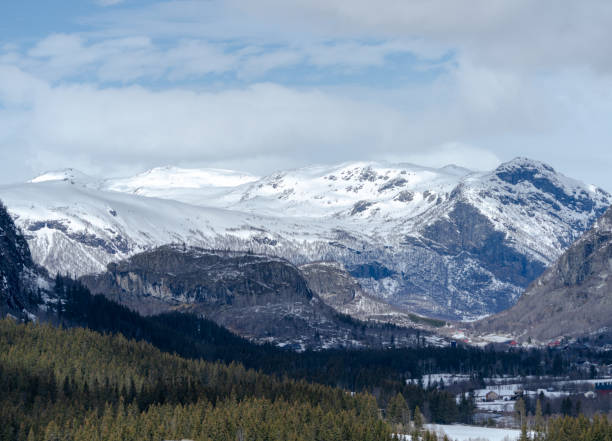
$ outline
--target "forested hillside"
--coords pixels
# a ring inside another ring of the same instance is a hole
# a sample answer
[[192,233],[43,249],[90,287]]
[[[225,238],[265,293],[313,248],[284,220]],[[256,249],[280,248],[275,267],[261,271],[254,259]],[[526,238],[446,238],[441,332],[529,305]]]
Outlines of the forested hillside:
[[79,328],[64,330],[45,325],[18,324],[6,319],[0,322],[0,440],[152,440],[188,438],[198,440],[234,440],[238,439],[299,440],[305,439],[388,440],[391,434],[388,426],[380,420],[375,399],[369,395],[351,394],[339,389],[288,380],[279,380],[234,364],[228,365],[190,360],[162,352],[147,343],[127,340],[124,336],[103,335]]
[[[395,429],[405,427],[401,422],[411,415],[402,397],[398,395],[387,410],[387,422],[381,418],[375,398],[367,394],[351,394],[341,389],[286,379],[281,380],[234,364],[227,365],[186,359],[162,352],[147,343],[127,339],[120,335],[103,335],[80,328],[66,330],[47,325],[18,324],[9,319],[0,320],[0,440],[35,441],[112,441],[184,439],[214,441],[255,440],[283,440],[368,441],[391,440]],[[563,441],[609,439],[611,433],[610,424],[604,417],[591,420],[581,417],[548,421],[534,427],[533,437],[527,435],[526,426],[522,440]],[[413,431],[421,427],[420,413],[414,411]],[[416,439],[442,439],[425,432]]]
[[[422,348],[411,350],[336,350],[296,352],[280,349],[274,346],[255,344],[232,333],[209,320],[199,318],[190,314],[170,313],[149,317],[144,317],[100,295],[92,296],[86,287],[68,278],[56,277],[55,295],[61,299],[55,312],[60,324],[66,326],[80,325],[104,333],[120,333],[125,337],[148,341],[162,351],[173,353],[189,358],[240,364],[280,378],[287,377],[341,388],[348,391],[367,392],[375,396],[380,408],[386,408],[391,398],[400,393],[406,398],[412,411],[419,405],[429,420],[442,423],[466,419],[465,413],[457,404],[452,394],[435,388],[425,389],[418,385],[406,383],[406,379],[421,375],[424,369],[443,369],[462,370],[462,366],[469,367],[469,359],[473,357],[474,367],[478,362],[479,356],[485,356],[487,365],[492,367],[496,362],[496,355],[491,360],[484,352],[461,349],[439,348]],[[521,364],[521,357],[512,356],[502,365],[507,366]]]
[[79,325],[101,332],[120,333],[129,338],[146,340],[164,352],[175,352],[184,357],[229,363],[233,362],[280,377],[286,376],[341,388],[351,391],[366,391],[375,395],[381,408],[386,408],[389,400],[399,392],[405,397],[413,410],[418,404],[429,420],[442,423],[456,421],[459,412],[454,404],[454,397],[443,390],[422,388],[415,384],[406,384],[406,380],[423,378],[426,384],[428,374],[443,372],[469,374],[478,382],[480,378],[505,375],[550,375],[571,374],[571,362],[584,357],[605,362],[612,361],[607,353],[593,353],[582,350],[522,350],[502,351],[484,350],[467,346],[443,347],[420,346],[415,348],[372,350],[335,350],[295,352],[270,345],[257,345],[232,333],[208,320],[176,312],[156,316],[144,317],[99,295],[92,296],[86,288],[70,279],[57,277],[55,295],[62,299],[57,313],[63,326]]

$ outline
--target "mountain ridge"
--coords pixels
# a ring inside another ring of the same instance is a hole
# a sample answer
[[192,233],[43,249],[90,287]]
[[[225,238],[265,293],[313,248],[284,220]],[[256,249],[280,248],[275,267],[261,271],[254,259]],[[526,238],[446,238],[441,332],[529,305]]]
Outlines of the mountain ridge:
[[417,313],[449,319],[471,319],[512,306],[529,283],[538,276],[612,204],[612,197],[602,190],[565,177],[546,164],[520,157],[489,172],[473,172],[455,167],[435,168],[367,162],[313,167],[280,172],[232,187],[170,188],[165,195],[156,183],[156,198],[109,190],[113,180],[80,183],[71,179],[0,187],[0,197],[6,198],[9,211],[26,234],[35,260],[53,273],[65,268],[74,275],[104,271],[107,264],[167,243],[181,243],[206,248],[248,251],[283,257],[297,265],[318,261],[337,261],[349,269],[369,296]]
[[392,340],[399,346],[416,345],[416,331],[411,329],[375,327],[341,316],[310,289],[309,284],[297,267],[278,257],[235,251],[210,250],[180,245],[165,245],[108,265],[107,272],[79,279],[93,294],[101,294],[138,312],[149,315],[172,311],[191,312],[208,318],[242,336],[260,343],[268,342],[297,349],[341,347],[380,347]]

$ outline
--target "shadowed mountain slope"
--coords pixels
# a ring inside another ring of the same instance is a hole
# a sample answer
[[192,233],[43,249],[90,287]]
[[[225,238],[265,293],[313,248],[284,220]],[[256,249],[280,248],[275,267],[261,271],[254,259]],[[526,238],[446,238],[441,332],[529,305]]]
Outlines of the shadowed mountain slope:
[[612,328],[612,207],[599,219],[591,230],[586,233],[567,250],[561,256],[544,274],[531,284],[515,306],[508,310],[474,324],[477,330],[492,332],[503,332],[518,335],[523,339],[530,337],[543,341],[565,336],[572,337],[598,332],[606,332]]

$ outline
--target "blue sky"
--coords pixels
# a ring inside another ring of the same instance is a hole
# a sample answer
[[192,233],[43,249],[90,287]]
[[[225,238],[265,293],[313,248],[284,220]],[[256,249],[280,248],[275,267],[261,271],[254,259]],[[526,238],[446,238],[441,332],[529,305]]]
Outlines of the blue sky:
[[612,40],[612,6],[604,1],[473,0],[469,1],[417,0],[324,0],[224,0],[82,0],[44,1],[25,0],[0,4],[0,149],[5,159],[0,166],[0,183],[23,180],[47,169],[74,167],[95,175],[126,175],[159,165],[227,167],[262,174],[289,167],[354,160],[407,161],[436,166],[452,163],[484,170],[519,155],[546,161],[571,176],[612,190],[612,127],[608,122],[612,109],[612,59],[608,42]]

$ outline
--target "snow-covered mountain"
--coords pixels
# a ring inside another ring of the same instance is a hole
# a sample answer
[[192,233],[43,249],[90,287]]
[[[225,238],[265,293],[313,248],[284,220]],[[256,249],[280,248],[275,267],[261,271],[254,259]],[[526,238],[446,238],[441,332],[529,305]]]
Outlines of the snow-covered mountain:
[[174,201],[103,190],[99,189],[99,183],[88,178],[83,181],[70,179],[45,180],[25,184],[0,187],[0,199],[4,201],[16,222],[24,232],[30,246],[34,260],[44,266],[52,273],[67,273],[74,276],[103,271],[107,264],[162,244],[173,243],[185,243],[210,248],[252,248],[259,243],[274,242],[276,236],[267,234],[267,229],[277,231],[298,242],[300,237],[282,219],[270,218],[229,210],[196,206]]
[[360,212],[359,208],[354,212],[355,205],[364,200],[376,202],[375,210],[385,217],[404,217],[408,214],[417,215],[427,209],[437,200],[433,195],[442,195],[451,191],[463,177],[471,173],[469,170],[453,166],[435,169],[406,164],[386,165],[376,163],[361,162],[343,164],[336,166],[315,166],[276,173],[262,178],[236,172],[213,169],[194,170],[171,167],[157,168],[131,178],[108,180],[100,183],[100,188],[168,199],[204,206],[213,206],[276,216],[281,209],[284,216],[303,218],[339,217],[346,214],[353,216]]
[[612,202],[610,194],[565,177],[543,163],[519,157],[486,174],[452,166],[435,169],[406,164],[350,163],[333,166],[318,166],[280,172],[261,178],[243,173],[213,169],[193,170],[170,167],[155,169],[132,178],[96,180],[72,170],[48,173],[24,184],[0,187],[0,196],[27,237],[35,260],[54,272],[69,272],[77,275],[104,270],[106,264],[163,243],[175,242],[209,248],[252,250],[284,257],[296,264],[325,260],[341,262],[371,295],[421,314],[467,319],[501,310],[513,305],[523,289],[551,263],[599,217]]
[[132,177],[108,180],[100,184],[100,188],[143,196],[165,198],[192,204],[208,206],[207,201],[224,195],[229,189],[258,180],[259,178],[250,174],[230,170],[216,169],[188,169],[168,166],[170,167],[158,167]]

